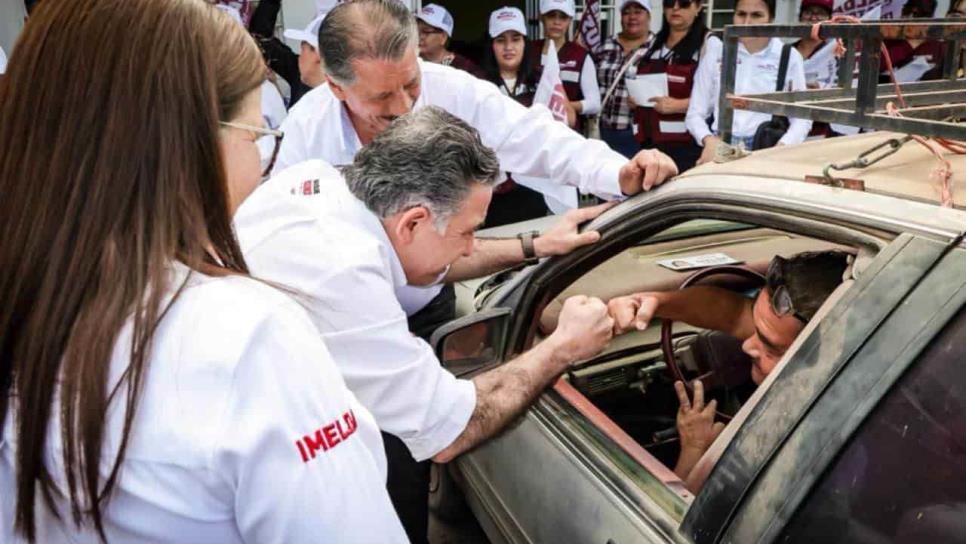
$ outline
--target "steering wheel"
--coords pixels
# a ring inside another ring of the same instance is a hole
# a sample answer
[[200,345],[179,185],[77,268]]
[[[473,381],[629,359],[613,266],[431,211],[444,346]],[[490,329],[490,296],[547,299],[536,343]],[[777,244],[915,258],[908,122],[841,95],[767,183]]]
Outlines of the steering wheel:
[[[682,290],[710,276],[723,275],[739,276],[752,281],[758,286],[763,286],[766,280],[764,276],[759,273],[747,268],[729,265],[703,269],[686,278],[680,285],[679,290]],[[663,320],[661,335],[661,346],[670,377],[674,381],[681,381],[685,386],[689,394],[693,394],[693,385],[684,377],[674,353],[673,338],[673,320]],[[707,368],[699,368],[702,373],[699,377],[707,392],[718,377],[715,369]],[[731,416],[718,412],[719,417],[726,420],[730,420]],[[704,361],[698,360],[699,364]]]

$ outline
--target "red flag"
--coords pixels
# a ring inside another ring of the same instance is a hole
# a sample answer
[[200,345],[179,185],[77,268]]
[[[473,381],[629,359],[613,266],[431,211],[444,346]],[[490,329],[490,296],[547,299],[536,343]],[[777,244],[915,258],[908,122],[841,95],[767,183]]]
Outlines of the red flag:
[[586,0],[585,7],[578,26],[578,38],[589,51],[593,53],[598,52],[602,42],[601,30],[599,21],[600,17],[600,4],[599,0]]

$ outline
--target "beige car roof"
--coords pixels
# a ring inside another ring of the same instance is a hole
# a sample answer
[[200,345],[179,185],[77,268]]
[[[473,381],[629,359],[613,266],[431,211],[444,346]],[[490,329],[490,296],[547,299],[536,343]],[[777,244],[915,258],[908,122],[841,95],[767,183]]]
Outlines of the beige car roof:
[[[876,145],[892,138],[903,138],[902,134],[883,132],[870,133],[811,141],[795,146],[782,146],[753,153],[749,156],[727,163],[701,165],[682,174],[681,178],[712,174],[728,174],[804,181],[806,175],[821,177],[825,166],[831,163],[844,163],[855,160],[859,155]],[[859,179],[864,182],[866,191],[912,200],[939,203],[939,183],[932,174],[940,164],[931,151],[911,140],[892,155],[864,169],[852,169],[830,172],[835,177]],[[952,188],[954,207],[966,209],[966,155],[959,155],[943,150],[943,156],[950,162],[952,169]]]

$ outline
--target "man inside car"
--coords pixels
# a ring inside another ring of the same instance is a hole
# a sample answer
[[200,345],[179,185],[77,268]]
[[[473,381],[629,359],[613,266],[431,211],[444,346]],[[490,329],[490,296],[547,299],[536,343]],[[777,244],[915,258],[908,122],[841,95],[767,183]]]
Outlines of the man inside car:
[[[682,290],[662,292],[642,292],[612,299],[608,304],[609,313],[614,320],[614,334],[646,329],[650,320],[656,317],[684,322],[696,327],[720,331],[742,340],[742,349],[752,360],[751,379],[759,385],[773,369],[823,303],[841,282],[848,263],[849,254],[841,251],[802,252],[787,259],[777,256],[772,259],[767,272],[765,285],[754,299],[715,286],[694,286]],[[676,422],[680,439],[681,451],[674,472],[688,483],[693,469],[725,425],[714,421],[717,401],[704,402],[704,387],[700,380],[694,380],[693,399],[689,398],[684,383],[679,381],[674,384],[680,402]]]

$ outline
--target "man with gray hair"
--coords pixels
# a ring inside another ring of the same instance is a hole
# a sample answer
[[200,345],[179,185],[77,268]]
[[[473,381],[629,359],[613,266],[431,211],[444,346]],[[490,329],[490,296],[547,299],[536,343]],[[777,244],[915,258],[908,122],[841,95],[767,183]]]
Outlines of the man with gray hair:
[[[245,257],[254,275],[301,292],[311,316],[351,390],[373,414],[384,435],[390,460],[390,495],[412,541],[426,542],[428,462],[409,467],[401,458],[445,462],[489,438],[518,415],[573,362],[594,356],[611,338],[612,322],[602,301],[579,296],[566,301],[556,331],[525,354],[470,381],[457,379],[441,367],[431,347],[407,329],[407,315],[397,296],[401,286],[424,286],[486,275],[525,259],[518,240],[477,240],[473,234],[484,218],[500,168],[494,152],[484,145],[477,131],[440,108],[426,107],[396,120],[367,146],[341,172],[319,161],[309,161],[291,169],[298,175],[273,178],[254,192],[235,215],[236,228]],[[606,206],[567,212],[555,227],[532,241],[536,256],[562,254],[599,239],[598,232],[578,232],[577,225],[598,215]],[[395,436],[402,440],[402,453],[394,448]]]
[[274,172],[306,160],[321,159],[333,165],[349,164],[357,151],[383,131],[394,118],[427,105],[437,105],[478,129],[484,143],[495,150],[503,171],[556,180],[609,200],[648,189],[678,172],[672,160],[657,150],[643,150],[629,162],[600,141],[589,141],[553,119],[546,107],[526,108],[500,93],[495,86],[451,67],[418,61],[418,32],[413,14],[398,0],[358,0],[336,6],[327,16],[318,33],[328,84],[308,93],[307,100],[294,107],[282,129],[286,134]]

